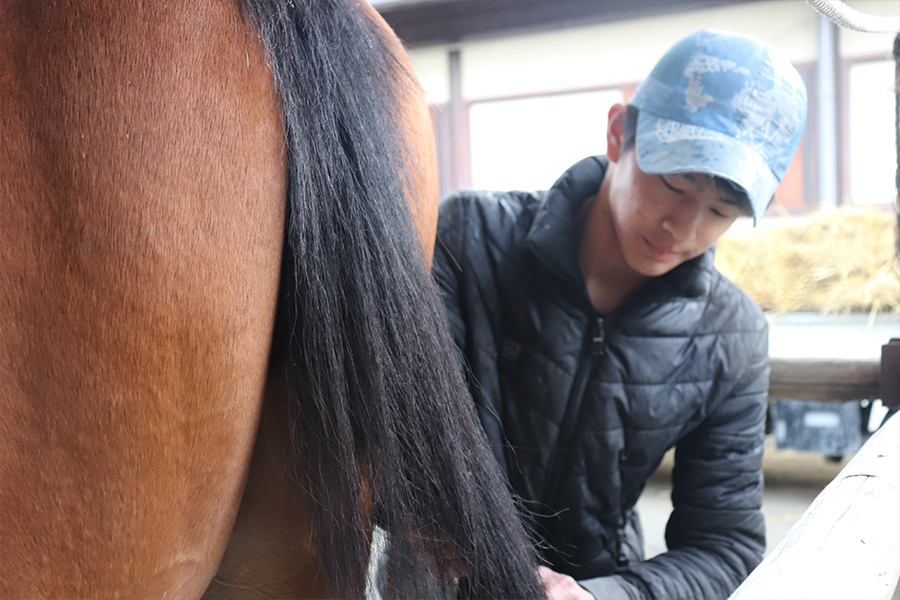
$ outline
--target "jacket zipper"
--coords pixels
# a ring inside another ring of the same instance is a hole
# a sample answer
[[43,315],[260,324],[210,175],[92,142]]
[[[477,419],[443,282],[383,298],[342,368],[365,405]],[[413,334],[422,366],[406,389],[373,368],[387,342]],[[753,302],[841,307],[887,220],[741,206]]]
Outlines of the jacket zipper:
[[550,461],[542,497],[546,503],[552,506],[559,491],[563,468],[569,461],[574,445],[574,433],[580,414],[588,381],[596,366],[598,359],[605,353],[605,322],[603,317],[596,317],[589,327],[579,360],[560,430],[555,449]]

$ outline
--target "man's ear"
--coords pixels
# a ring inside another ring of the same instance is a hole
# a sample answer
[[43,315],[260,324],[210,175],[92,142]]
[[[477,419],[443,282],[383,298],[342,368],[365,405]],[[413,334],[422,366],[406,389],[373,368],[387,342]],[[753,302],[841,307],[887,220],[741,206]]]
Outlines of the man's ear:
[[624,138],[623,131],[623,124],[627,115],[627,108],[624,104],[618,103],[612,106],[609,110],[608,116],[607,137],[607,150],[606,154],[609,160],[617,163],[622,154]]

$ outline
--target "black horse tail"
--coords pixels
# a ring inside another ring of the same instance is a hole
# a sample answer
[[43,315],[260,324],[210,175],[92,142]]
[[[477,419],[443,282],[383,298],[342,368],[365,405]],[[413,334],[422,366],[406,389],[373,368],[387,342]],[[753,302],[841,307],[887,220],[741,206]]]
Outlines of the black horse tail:
[[[371,523],[360,506],[360,498],[371,497],[377,524],[388,532],[393,563],[401,566],[424,565],[437,577],[466,576],[465,592],[479,598],[524,598],[544,596],[536,571],[536,559],[507,488],[479,427],[447,330],[443,308],[430,276],[407,202],[411,156],[405,142],[400,99],[415,81],[396,58],[396,42],[352,0],[241,0],[265,44],[281,97],[289,166],[289,190],[280,313],[290,373],[294,453],[314,516],[321,567],[337,597],[363,597]],[[428,588],[430,579],[411,575],[392,579],[392,589],[401,596],[434,597],[438,588]]]

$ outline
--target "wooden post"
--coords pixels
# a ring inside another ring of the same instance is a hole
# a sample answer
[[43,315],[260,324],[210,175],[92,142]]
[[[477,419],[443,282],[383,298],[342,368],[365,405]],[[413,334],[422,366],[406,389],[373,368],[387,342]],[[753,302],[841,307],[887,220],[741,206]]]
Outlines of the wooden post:
[[892,410],[900,409],[900,339],[894,338],[887,344],[882,347],[882,352],[880,368],[880,397],[884,405]]
[[462,70],[462,59],[460,50],[452,50],[448,56],[449,63],[450,95],[449,111],[451,154],[451,166],[452,182],[449,186],[451,190],[471,186],[471,166],[468,105],[463,95]]
[[839,474],[822,492],[776,548],[733,594],[730,600],[841,600],[849,598],[861,600],[888,600],[896,597],[900,572],[900,435],[900,414],[896,414],[876,432]]

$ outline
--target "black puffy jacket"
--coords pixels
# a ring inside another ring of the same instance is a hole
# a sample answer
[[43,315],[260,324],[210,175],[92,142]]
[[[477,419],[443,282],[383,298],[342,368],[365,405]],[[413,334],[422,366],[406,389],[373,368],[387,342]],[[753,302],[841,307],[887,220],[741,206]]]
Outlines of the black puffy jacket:
[[[444,298],[453,335],[463,357],[481,421],[513,488],[520,495],[544,555],[555,570],[572,575],[599,598],[725,599],[760,561],[765,543],[761,507],[763,483],[761,466],[768,381],[767,324],[759,307],[714,268],[712,250],[653,280],[607,316],[594,311],[578,266],[575,217],[583,202],[598,192],[607,164],[605,157],[592,157],[575,164],[547,192],[459,192],[442,201],[433,271]],[[641,535],[633,508],[648,478],[672,446],[676,447],[672,500],[674,508],[666,529],[668,552],[644,562]]]

